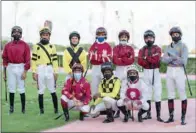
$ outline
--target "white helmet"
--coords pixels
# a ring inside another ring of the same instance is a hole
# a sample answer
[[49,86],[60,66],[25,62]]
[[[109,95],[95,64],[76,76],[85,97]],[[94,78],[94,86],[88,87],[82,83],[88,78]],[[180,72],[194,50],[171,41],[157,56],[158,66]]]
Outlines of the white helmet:
[[136,65],[131,65],[127,67],[127,72],[126,70],[127,74],[130,70],[134,70],[137,71],[138,75],[139,73],[139,71]]

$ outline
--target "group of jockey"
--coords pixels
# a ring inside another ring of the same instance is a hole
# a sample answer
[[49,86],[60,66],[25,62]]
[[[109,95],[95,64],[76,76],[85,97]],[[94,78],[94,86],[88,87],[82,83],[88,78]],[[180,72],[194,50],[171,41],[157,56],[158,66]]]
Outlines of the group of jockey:
[[[74,109],[80,111],[80,120],[84,120],[87,115],[95,118],[101,115],[106,115],[106,119],[102,123],[109,123],[114,121],[114,118],[118,118],[121,111],[124,115],[123,122],[127,122],[129,118],[134,119],[133,110],[138,110],[138,121],[141,122],[145,119],[151,119],[151,103],[153,91],[154,91],[154,95],[153,99],[155,103],[157,117],[157,121],[164,122],[161,118],[161,101],[162,89],[161,78],[159,70],[161,61],[168,64],[167,71],[167,78],[166,78],[168,94],[168,99],[169,119],[164,123],[169,123],[174,121],[174,110],[175,88],[178,88],[182,105],[182,111],[181,124],[185,125],[185,118],[187,106],[187,99],[185,85],[185,77],[183,69],[183,65],[186,65],[188,56],[188,50],[185,44],[181,42],[182,30],[178,27],[174,27],[170,29],[169,33],[172,38],[172,43],[168,45],[164,53],[163,57],[161,57],[162,52],[159,46],[154,44],[155,40],[155,33],[151,30],[144,31],[144,41],[146,45],[141,48],[138,55],[137,60],[135,60],[135,52],[131,45],[128,44],[130,37],[129,32],[125,30],[120,31],[118,36],[119,40],[119,44],[112,48],[110,44],[106,42],[107,38],[107,30],[103,27],[99,27],[96,31],[95,41],[88,50],[88,55],[86,52],[81,46],[78,46],[81,38],[79,33],[75,31],[69,34],[70,46],[65,49],[63,59],[63,65],[66,76],[64,86],[62,90],[61,104],[66,122],[70,119],[69,110]],[[33,79],[37,82],[38,94],[38,99],[40,114],[44,114],[44,92],[45,88],[48,88],[51,94],[54,107],[54,112],[58,114],[58,99],[56,93],[56,84],[58,77],[58,60],[55,46],[50,43],[51,32],[49,28],[45,27],[40,30],[40,42],[34,45],[33,46],[32,57],[30,54],[30,49],[27,43],[21,40],[22,34],[22,28],[18,26],[14,26],[12,29],[11,34],[14,40],[6,44],[2,55],[4,68],[7,68],[8,78],[4,74],[4,79],[8,81],[10,108],[10,113],[14,113],[14,100],[15,90],[17,87],[21,97],[22,113],[25,113],[25,89],[24,82],[27,72],[31,67]],[[89,61],[88,65],[92,65],[91,74],[91,85],[86,78],[86,73],[88,70],[87,63]],[[136,63],[144,68],[144,75],[142,79],[140,78],[138,69]],[[141,116],[146,112],[146,117]],[[114,72],[114,64],[115,66],[115,75]]]

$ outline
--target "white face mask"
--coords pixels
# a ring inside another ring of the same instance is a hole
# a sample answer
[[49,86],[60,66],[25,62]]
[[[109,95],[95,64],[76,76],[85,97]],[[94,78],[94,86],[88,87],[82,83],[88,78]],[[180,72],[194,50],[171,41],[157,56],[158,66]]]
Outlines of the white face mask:
[[81,79],[82,75],[82,73],[74,73],[74,78],[77,82],[78,81]]
[[119,44],[126,45],[127,43],[127,41],[123,40],[119,42],[121,43]]

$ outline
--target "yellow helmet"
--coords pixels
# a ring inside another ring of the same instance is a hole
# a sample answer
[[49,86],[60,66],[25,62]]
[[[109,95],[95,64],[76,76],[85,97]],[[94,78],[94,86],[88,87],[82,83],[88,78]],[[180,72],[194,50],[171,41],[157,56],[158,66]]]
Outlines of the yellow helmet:
[[51,31],[48,27],[44,27],[40,29],[42,30],[39,31],[41,37],[41,34],[45,33],[49,33],[47,34],[51,35]]

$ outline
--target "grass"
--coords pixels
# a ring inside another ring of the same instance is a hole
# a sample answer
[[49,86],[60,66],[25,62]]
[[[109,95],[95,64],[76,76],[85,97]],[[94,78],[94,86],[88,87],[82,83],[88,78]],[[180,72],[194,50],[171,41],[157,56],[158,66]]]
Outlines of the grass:
[[[53,105],[50,93],[46,88],[45,92],[44,99],[45,114],[40,116],[39,114],[39,110],[37,96],[37,91],[36,84],[37,83],[32,80],[32,74],[28,72],[26,83],[26,114],[22,114],[21,112],[21,108],[20,97],[18,93],[15,94],[15,110],[14,114],[10,115],[8,114],[9,108],[9,104],[5,100],[5,92],[4,83],[2,80],[2,98],[1,96],[2,104],[2,132],[34,132],[56,127],[61,126],[66,124],[68,124],[64,122],[64,116],[57,120],[53,119],[59,115],[54,115]],[[65,76],[66,75],[60,74],[58,79],[57,86],[57,93],[59,104],[59,111],[62,112],[60,101],[61,91],[63,83],[64,83]],[[196,98],[196,92],[195,81],[190,81],[191,87],[192,85],[193,96],[190,96],[189,92],[187,87],[187,96],[192,98]],[[79,118],[79,113],[74,111],[70,111],[70,122],[75,120]],[[164,78],[162,81],[163,88],[162,99],[165,100],[167,99],[166,84]],[[86,77],[89,79],[90,81],[90,77]],[[177,93],[177,98],[179,97]]]

